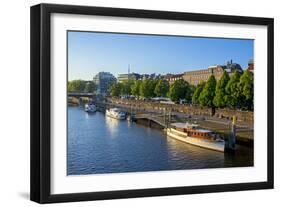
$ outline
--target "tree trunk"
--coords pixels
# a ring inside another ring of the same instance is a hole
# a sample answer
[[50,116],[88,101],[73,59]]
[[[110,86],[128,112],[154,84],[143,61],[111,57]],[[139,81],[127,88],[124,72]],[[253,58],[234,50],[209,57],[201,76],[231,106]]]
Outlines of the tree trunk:
[[216,108],[214,107],[211,108],[212,112],[211,110],[211,116],[214,116],[216,111]]

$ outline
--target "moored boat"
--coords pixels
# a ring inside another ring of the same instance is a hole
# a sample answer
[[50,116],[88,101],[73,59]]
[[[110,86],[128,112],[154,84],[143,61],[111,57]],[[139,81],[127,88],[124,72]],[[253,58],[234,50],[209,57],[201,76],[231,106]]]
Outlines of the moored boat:
[[117,119],[122,120],[126,119],[126,113],[117,108],[113,108],[109,109],[106,109],[106,116]]
[[172,123],[170,128],[167,128],[167,135],[172,138],[176,139],[183,142],[197,146],[208,149],[224,152],[225,148],[225,142],[221,137],[220,139],[219,135],[209,130],[203,129],[198,127],[198,125],[186,123]]
[[85,110],[84,108],[85,112],[89,113],[93,113],[97,111],[95,110],[97,110],[95,105],[91,103],[89,104],[85,104]]

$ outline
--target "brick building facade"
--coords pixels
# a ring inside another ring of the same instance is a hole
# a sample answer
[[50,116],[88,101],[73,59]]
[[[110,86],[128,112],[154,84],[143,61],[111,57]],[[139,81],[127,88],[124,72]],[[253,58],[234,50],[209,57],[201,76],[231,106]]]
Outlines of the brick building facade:
[[220,79],[223,74],[224,70],[228,72],[230,76],[237,70],[238,72],[243,73],[243,71],[240,65],[236,63],[233,63],[231,59],[231,61],[228,61],[226,65],[220,65],[210,66],[206,69],[197,70],[185,72],[183,76],[183,79],[192,85],[198,85],[201,81],[206,82],[211,75],[215,75],[214,76],[218,82],[219,78]]
[[223,73],[224,69],[222,66],[211,66],[207,69],[197,70],[193,71],[185,72],[183,76],[183,79],[189,83],[189,84],[197,86],[201,81],[206,82],[208,79],[212,74],[215,76],[216,80],[219,80],[221,77]]

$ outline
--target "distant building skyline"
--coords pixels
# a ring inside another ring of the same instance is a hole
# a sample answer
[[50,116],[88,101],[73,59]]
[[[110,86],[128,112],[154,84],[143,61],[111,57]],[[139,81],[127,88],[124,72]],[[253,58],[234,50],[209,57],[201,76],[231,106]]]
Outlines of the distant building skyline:
[[130,64],[130,73],[146,74],[150,74],[154,73],[164,75],[169,73],[176,74],[185,73],[185,72],[207,68],[212,65],[225,65],[230,59],[239,64],[245,70],[248,66],[248,61],[254,58],[254,40],[214,38],[191,37],[156,35],[146,35],[96,32],[68,32],[68,80],[70,81],[75,79],[92,80],[95,75],[102,71],[111,73],[116,77],[120,74],[124,74],[128,73],[128,67]]

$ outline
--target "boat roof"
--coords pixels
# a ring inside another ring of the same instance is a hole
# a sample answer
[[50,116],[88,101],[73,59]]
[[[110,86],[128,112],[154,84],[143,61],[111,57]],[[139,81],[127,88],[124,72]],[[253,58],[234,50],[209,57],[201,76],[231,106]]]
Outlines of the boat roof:
[[187,122],[186,123],[178,122],[177,123],[173,123],[170,125],[180,128],[192,127],[196,127],[199,125],[193,124],[191,124]]
[[[187,122],[188,123],[183,123],[179,122],[177,123],[172,123],[171,125],[178,128],[183,128],[192,127],[196,127],[199,125],[193,124],[191,124]],[[210,133],[213,131],[205,129],[201,129],[195,128],[197,129],[193,129],[195,130],[202,133]]]

